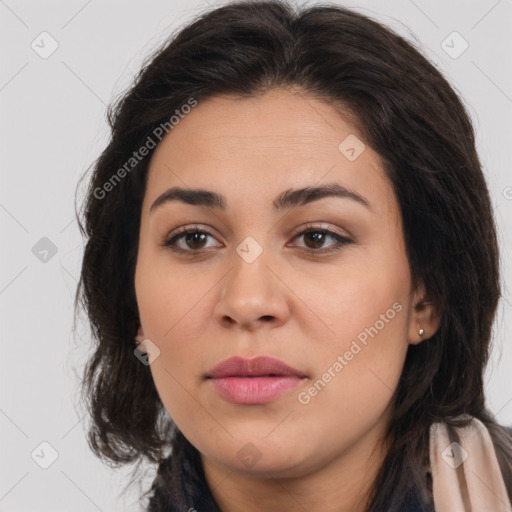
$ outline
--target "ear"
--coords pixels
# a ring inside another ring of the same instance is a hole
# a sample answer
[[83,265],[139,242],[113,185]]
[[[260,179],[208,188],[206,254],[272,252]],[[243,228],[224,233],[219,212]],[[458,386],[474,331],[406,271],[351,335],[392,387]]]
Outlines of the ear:
[[141,343],[145,338],[142,327],[140,325],[136,336],[135,339],[138,343]]
[[[421,282],[414,294],[411,309],[409,328],[409,343],[415,345],[433,336],[439,327],[441,319],[441,314],[437,306],[431,299],[426,292],[424,285]],[[420,329],[423,329],[423,334],[420,334]]]

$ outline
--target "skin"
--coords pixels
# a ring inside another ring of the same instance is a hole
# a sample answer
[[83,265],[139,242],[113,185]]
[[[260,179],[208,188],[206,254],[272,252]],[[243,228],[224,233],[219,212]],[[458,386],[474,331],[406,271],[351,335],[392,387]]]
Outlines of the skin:
[[[135,285],[141,321],[140,340],[147,338],[161,351],[150,367],[158,393],[171,418],[200,453],[208,483],[222,511],[364,511],[370,485],[388,449],[382,438],[392,410],[392,396],[400,378],[408,346],[430,338],[438,327],[440,317],[428,306],[416,307],[420,299],[428,299],[422,285],[413,291],[405,249],[399,206],[377,155],[369,146],[352,162],[337,148],[342,140],[358,131],[325,103],[295,89],[275,89],[256,98],[244,99],[220,95],[201,101],[159,144],[151,159],[142,212]],[[248,358],[260,355],[273,356],[302,371],[308,378],[273,402],[261,405],[236,405],[223,400],[203,376],[217,364],[235,354]],[[320,185],[336,181],[367,199],[372,209],[347,198],[329,197],[277,213],[272,210],[272,201],[286,189]],[[227,209],[223,211],[173,201],[150,212],[150,206],[164,191],[173,186],[208,189],[226,195]],[[365,346],[337,373],[332,368],[360,333],[377,322],[397,302],[403,307]],[[177,242],[182,249],[203,254],[190,259],[161,246],[179,227],[199,225],[210,232],[208,238]],[[353,241],[332,254],[310,255],[304,251],[336,246],[336,240],[328,235],[318,244],[308,235],[295,236],[308,224],[328,229]],[[263,252],[249,264],[235,250],[248,235],[255,239]],[[332,379],[305,405],[297,399],[331,368]],[[236,455],[248,452],[261,457],[250,466]]]

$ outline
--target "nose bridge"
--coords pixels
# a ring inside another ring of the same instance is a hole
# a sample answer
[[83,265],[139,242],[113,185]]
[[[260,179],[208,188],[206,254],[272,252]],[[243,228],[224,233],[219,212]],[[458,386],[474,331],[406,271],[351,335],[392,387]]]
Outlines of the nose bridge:
[[264,247],[262,243],[258,242],[253,236],[248,236],[235,247],[233,256],[234,260],[234,267],[224,284],[224,295],[228,292],[241,296],[260,295],[268,293],[269,279],[272,274],[267,266],[272,265],[271,260],[270,250],[268,246]]
[[233,254],[234,262],[234,267],[222,282],[222,288],[217,307],[217,314],[224,319],[229,316],[233,322],[248,325],[262,317],[270,317],[283,319],[286,315],[287,305],[284,288],[275,275],[276,271],[271,269],[276,266],[269,244],[266,248],[252,236],[247,236],[235,249]]

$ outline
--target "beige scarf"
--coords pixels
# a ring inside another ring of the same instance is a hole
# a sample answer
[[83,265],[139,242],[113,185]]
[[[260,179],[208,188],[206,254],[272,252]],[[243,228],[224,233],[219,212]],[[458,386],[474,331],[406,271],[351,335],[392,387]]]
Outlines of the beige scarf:
[[455,436],[450,437],[447,423],[433,423],[430,428],[430,458],[432,477],[434,504],[436,512],[512,512],[512,507],[506,489],[490,434],[484,424],[472,416],[471,422],[465,427],[454,428],[459,438],[459,442],[455,441]]

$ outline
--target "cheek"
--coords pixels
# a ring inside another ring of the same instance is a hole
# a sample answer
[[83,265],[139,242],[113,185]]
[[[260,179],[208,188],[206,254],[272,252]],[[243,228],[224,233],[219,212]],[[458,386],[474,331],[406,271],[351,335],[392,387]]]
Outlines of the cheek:
[[191,273],[185,272],[178,267],[170,264],[170,260],[165,251],[159,248],[154,250],[147,248],[142,248],[138,258],[135,275],[135,285],[137,302],[142,323],[147,337],[162,341],[172,337],[174,332],[194,324],[190,316],[196,314],[195,309],[205,292],[206,284],[200,272]]
[[409,283],[408,274],[402,270],[408,266],[401,253],[390,251],[387,256],[381,251],[373,259],[370,251],[354,265],[338,273],[337,278],[323,294],[319,294],[317,305],[321,305],[322,318],[330,328],[329,343],[323,345],[316,355],[318,372],[312,385],[306,392],[301,403],[308,402],[312,414],[325,414],[339,421],[348,421],[355,424],[363,422],[374,414],[378,417],[387,406],[400,378],[407,350]]
[[319,313],[319,317],[327,323],[331,329],[330,339],[341,349],[344,345],[357,338],[364,343],[365,339],[371,339],[372,332],[379,339],[391,341],[400,337],[390,335],[392,331],[403,332],[403,324],[407,321],[405,313],[409,292],[409,283],[406,279],[400,280],[400,274],[397,269],[386,265],[381,265],[377,262],[363,262],[333,276],[329,289],[317,289],[316,298],[310,294],[309,299]]
[[322,356],[319,371],[297,398],[299,405],[295,408],[297,424],[308,425],[312,429],[320,428],[323,434],[318,440],[320,452],[336,449],[344,449],[352,445],[366,432],[376,425],[388,409],[401,375],[408,344],[404,342],[404,325],[405,307],[386,323],[382,326],[374,320],[362,328],[353,326],[353,335],[340,339],[336,350],[330,349],[328,357]]
[[193,389],[196,379],[202,368],[202,358],[205,352],[200,350],[201,336],[205,331],[207,296],[208,287],[204,277],[197,272],[192,276],[188,273],[180,272],[170,267],[168,259],[158,254],[140,251],[135,274],[136,296],[141,320],[146,338],[150,339],[159,349],[159,356],[149,365],[156,388],[165,407],[172,417],[176,416],[176,424],[189,411],[194,410],[194,402],[187,391]]
[[[394,391],[401,373],[408,345],[407,336],[408,332],[406,310],[404,303],[390,296],[379,300],[374,297],[370,308],[360,303],[361,309],[344,311],[332,322],[335,341],[321,346],[315,353],[316,369],[315,379],[317,391],[312,390],[311,396],[322,395],[325,400],[334,399],[341,393],[348,402],[360,400],[364,396],[370,399],[381,392],[385,395]],[[334,395],[323,392],[328,388]]]

